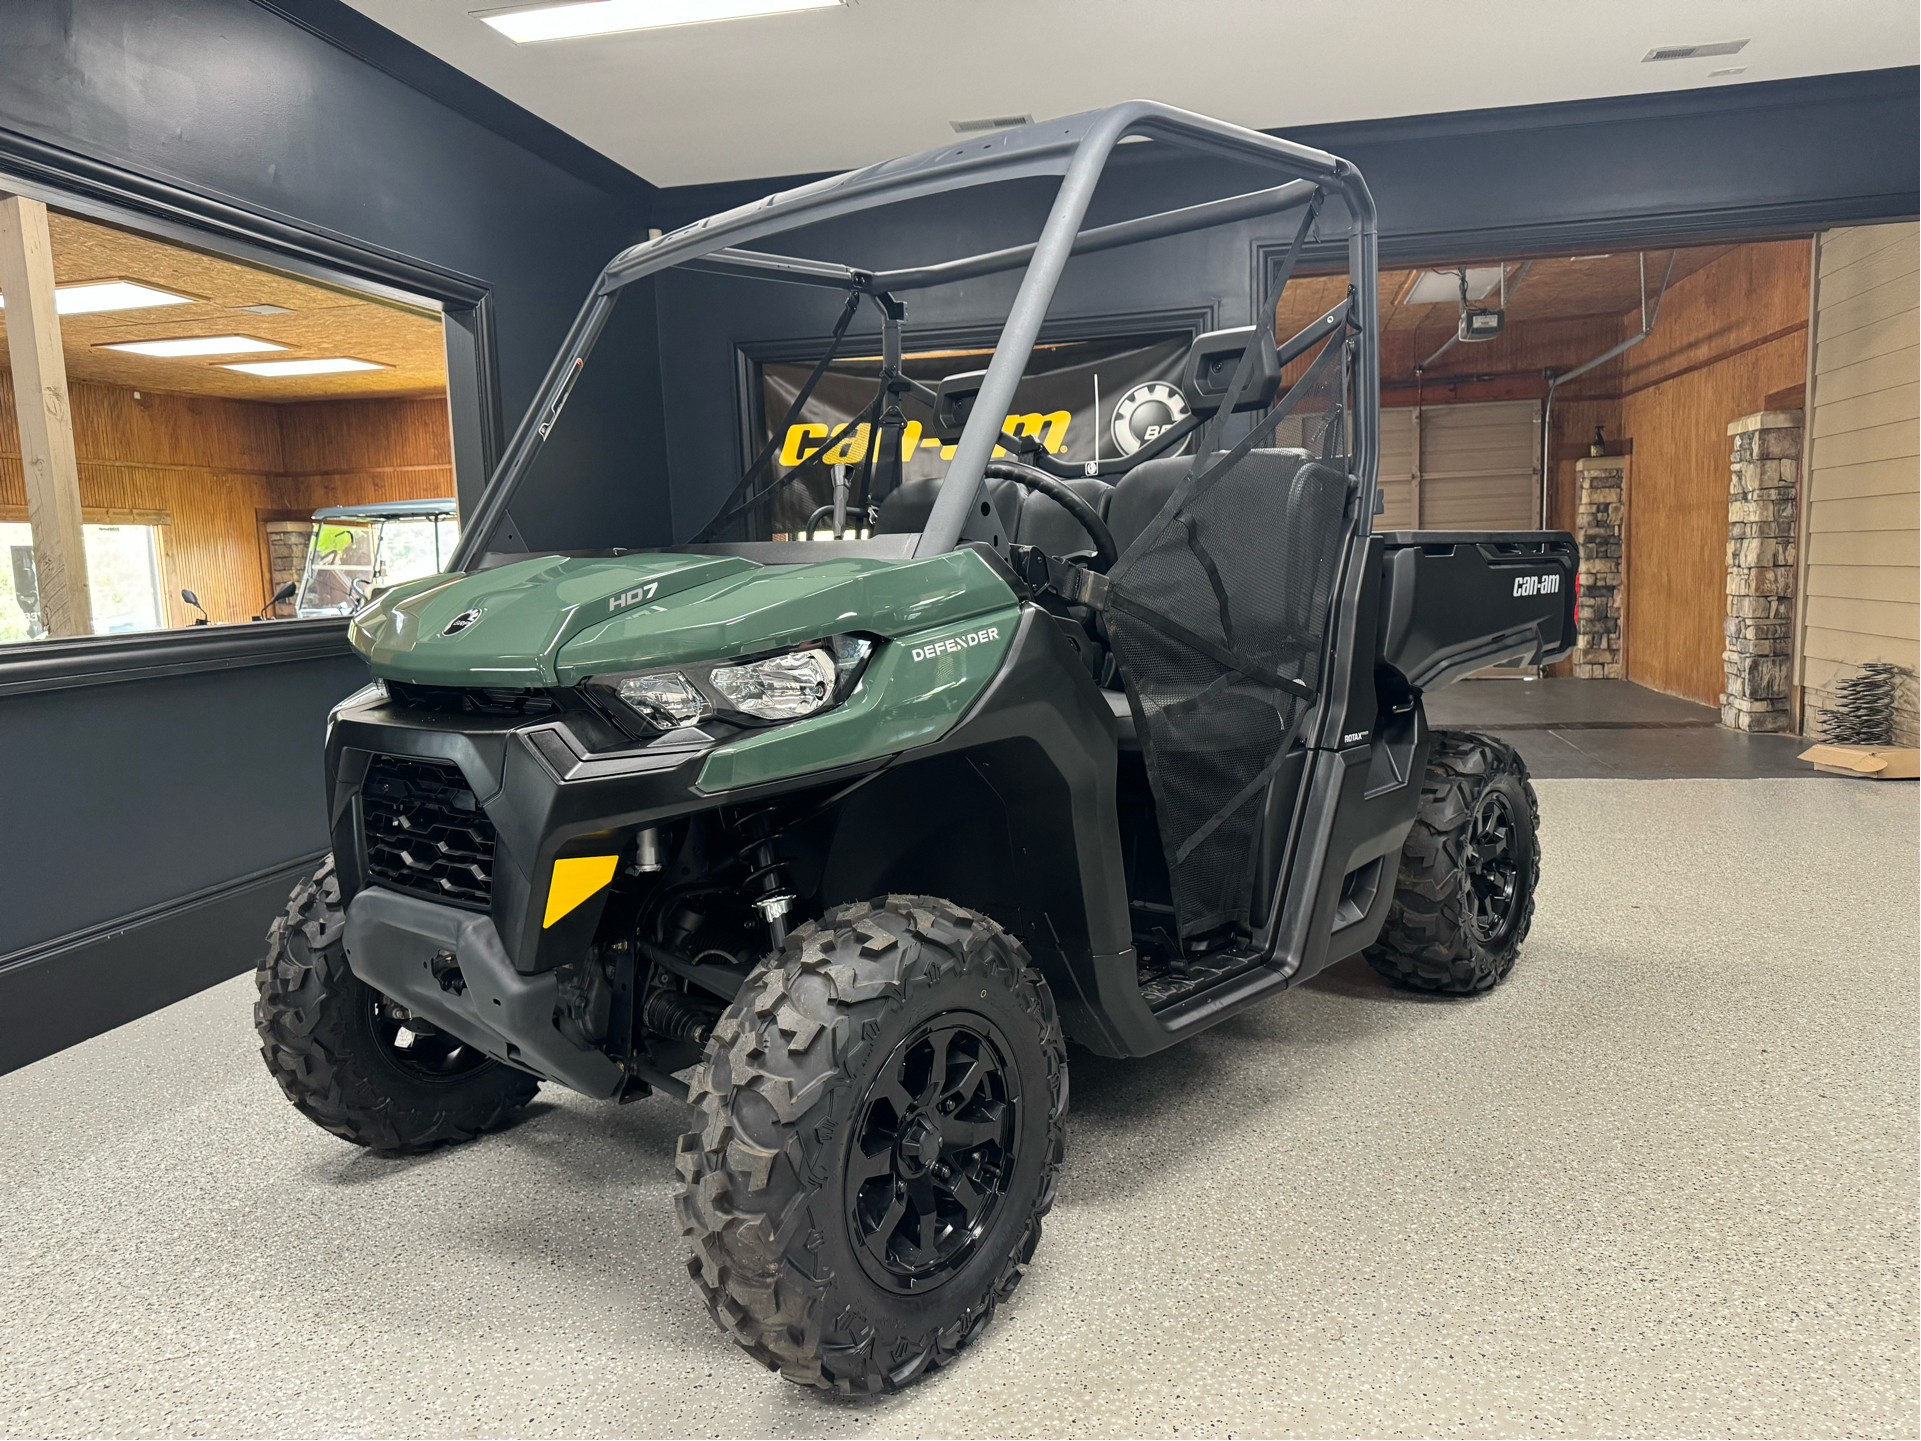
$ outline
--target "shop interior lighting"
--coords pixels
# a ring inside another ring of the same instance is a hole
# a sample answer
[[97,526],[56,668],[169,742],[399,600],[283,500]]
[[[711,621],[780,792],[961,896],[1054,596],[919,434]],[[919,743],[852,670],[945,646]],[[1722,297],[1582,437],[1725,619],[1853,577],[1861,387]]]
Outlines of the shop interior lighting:
[[725,20],[745,19],[841,6],[846,0],[565,0],[561,3],[536,4],[469,12],[518,44],[655,29]]
[[350,358],[331,358],[297,359],[223,364],[223,368],[259,376],[272,377],[299,376],[373,370],[386,368],[376,363]]
[[[56,286],[54,294],[55,310],[58,315],[80,315],[190,303],[193,299],[128,280],[104,280]],[[0,307],[4,307],[4,297],[0,297]]]
[[234,354],[286,350],[286,346],[251,337],[238,335],[163,338],[106,343],[98,347],[141,355],[166,358]]

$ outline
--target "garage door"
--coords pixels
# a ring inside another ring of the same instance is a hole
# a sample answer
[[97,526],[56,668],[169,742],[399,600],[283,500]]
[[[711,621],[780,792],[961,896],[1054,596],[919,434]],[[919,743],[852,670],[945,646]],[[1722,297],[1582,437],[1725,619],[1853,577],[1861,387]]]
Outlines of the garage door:
[[1539,527],[1540,405],[1535,401],[1392,408],[1382,410],[1382,453],[1379,473],[1385,508],[1376,529],[1531,530]]

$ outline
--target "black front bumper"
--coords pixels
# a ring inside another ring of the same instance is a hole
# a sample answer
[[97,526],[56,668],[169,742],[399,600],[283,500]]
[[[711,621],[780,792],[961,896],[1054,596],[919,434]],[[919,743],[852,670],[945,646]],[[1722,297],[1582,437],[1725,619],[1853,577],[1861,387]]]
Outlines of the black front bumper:
[[[351,906],[362,893],[396,896],[447,913],[444,930],[478,917],[488,920],[509,966],[520,975],[539,975],[582,955],[606,904],[605,890],[546,928],[542,923],[554,859],[569,855],[629,855],[638,829],[723,805],[749,804],[791,791],[835,783],[883,764],[879,761],[711,795],[698,789],[699,772],[719,740],[675,735],[638,747],[596,718],[569,712],[534,720],[419,712],[390,702],[376,701],[337,713],[329,731],[326,757],[331,836],[343,897]],[[485,908],[402,892],[369,872],[363,788],[373,760],[380,755],[440,762],[456,766],[495,833],[490,900]]]
[[[358,893],[348,907],[345,947],[351,969],[365,982],[435,1026],[475,1046],[496,1059],[600,1099],[615,1096],[623,1079],[619,1065],[601,1052],[576,1049],[554,1026],[558,982],[552,972],[526,976],[513,967],[489,916],[375,887]],[[451,956],[461,981],[444,985],[439,977],[450,973],[441,958]]]

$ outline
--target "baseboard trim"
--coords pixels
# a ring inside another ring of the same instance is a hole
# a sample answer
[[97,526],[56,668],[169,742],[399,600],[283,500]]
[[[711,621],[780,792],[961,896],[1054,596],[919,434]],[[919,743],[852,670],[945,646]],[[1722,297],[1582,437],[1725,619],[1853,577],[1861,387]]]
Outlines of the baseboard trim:
[[261,953],[266,930],[296,880],[314,869],[326,852],[317,852],[0,957],[0,1076],[126,1023],[252,968]]

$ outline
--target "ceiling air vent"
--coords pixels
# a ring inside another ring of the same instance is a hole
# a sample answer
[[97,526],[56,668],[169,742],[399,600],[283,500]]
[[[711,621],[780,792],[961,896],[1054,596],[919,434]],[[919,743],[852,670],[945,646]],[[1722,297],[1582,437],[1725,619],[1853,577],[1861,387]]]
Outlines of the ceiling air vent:
[[1749,41],[1744,39],[1704,44],[1655,47],[1644,56],[1642,63],[1712,57],[1738,53]]
[[1027,114],[1022,114],[949,121],[953,131],[958,134],[982,133],[1005,128],[1013,128],[1032,123],[1033,117]]

